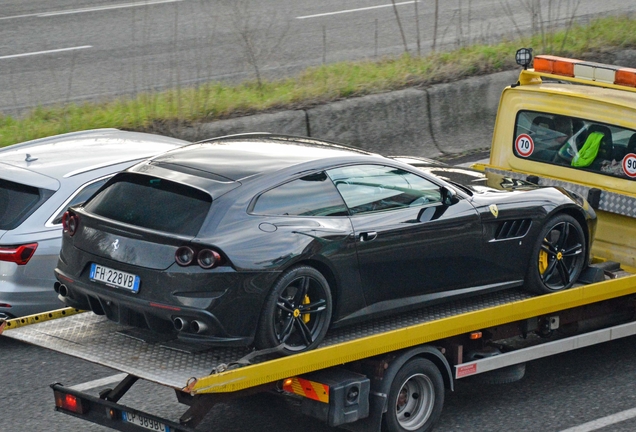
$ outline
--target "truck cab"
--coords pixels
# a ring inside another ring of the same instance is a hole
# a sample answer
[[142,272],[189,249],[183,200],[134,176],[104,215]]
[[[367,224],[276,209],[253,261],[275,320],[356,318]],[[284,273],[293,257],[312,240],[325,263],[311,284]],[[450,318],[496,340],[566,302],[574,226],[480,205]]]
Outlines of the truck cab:
[[598,224],[592,254],[633,267],[636,260],[636,69],[553,56],[541,55],[534,58],[534,69],[527,69],[532,59],[530,49],[522,49],[517,52],[518,63],[524,66],[517,83],[505,88],[502,94],[495,126],[489,163],[481,167],[487,171],[500,172],[543,185],[561,186],[586,198],[597,212]]

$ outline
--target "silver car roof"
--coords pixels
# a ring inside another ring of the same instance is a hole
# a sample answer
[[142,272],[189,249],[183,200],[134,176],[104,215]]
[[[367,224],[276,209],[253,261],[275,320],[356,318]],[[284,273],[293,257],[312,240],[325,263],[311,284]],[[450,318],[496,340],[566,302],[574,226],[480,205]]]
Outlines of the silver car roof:
[[103,167],[140,159],[144,159],[182,145],[188,144],[188,142],[174,138],[143,133],[122,131],[115,129],[97,129],[54,136],[0,148],[0,178],[30,185],[55,190],[59,187],[58,179],[66,178]]

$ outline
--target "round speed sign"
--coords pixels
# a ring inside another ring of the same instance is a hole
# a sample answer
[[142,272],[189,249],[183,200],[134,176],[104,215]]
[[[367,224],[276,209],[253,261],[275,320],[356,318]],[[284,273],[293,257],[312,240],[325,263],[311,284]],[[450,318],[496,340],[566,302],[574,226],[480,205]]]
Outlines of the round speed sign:
[[518,155],[522,157],[528,157],[533,154],[534,148],[534,144],[533,140],[529,135],[525,134],[521,134],[516,138],[515,143],[515,149]]
[[622,169],[626,175],[632,178],[636,177],[636,154],[630,153],[623,158],[622,163]]

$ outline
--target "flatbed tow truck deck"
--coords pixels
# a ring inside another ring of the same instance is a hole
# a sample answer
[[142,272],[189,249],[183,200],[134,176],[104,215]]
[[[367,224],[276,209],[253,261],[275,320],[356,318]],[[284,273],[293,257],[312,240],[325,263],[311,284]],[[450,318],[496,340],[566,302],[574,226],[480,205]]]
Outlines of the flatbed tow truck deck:
[[[268,354],[248,360],[241,359],[259,354],[247,348],[207,348],[202,351],[195,346],[178,345],[169,340],[153,340],[153,335],[118,325],[101,316],[86,312],[71,315],[74,309],[66,309],[69,315],[63,319],[48,319],[46,314],[8,321],[3,335],[119,370],[145,380],[194,394],[227,392],[236,391],[306,373],[470,332],[475,329],[485,329],[607,299],[636,293],[636,275],[622,270],[605,282],[588,285],[549,295],[537,296],[521,290],[508,290],[424,308],[413,311],[331,331],[318,349],[292,356],[267,359]],[[23,325],[29,322],[39,322],[35,325]]]
[[[558,293],[537,296],[518,289],[501,291],[433,306],[331,331],[317,350],[281,358],[271,353],[258,353],[245,348],[205,348],[182,345],[130,328],[121,326],[93,313],[67,309],[4,322],[4,336],[57,351],[123,372],[128,376],[114,389],[101,392],[99,396],[92,396],[58,384],[53,385],[56,398],[57,410],[120,430],[148,430],[147,425],[131,425],[134,419],[152,420],[159,430],[193,431],[215,403],[261,391],[282,390],[304,397],[310,405],[306,413],[322,419],[331,425],[354,430],[379,430],[381,413],[374,416],[372,400],[350,419],[335,398],[341,386],[359,376],[361,362],[388,369],[392,360],[399,359],[402,352],[429,358],[439,365],[446,388],[452,389],[454,380],[521,364],[529,360],[618,338],[636,334],[636,308],[632,299],[636,292],[636,268],[605,270],[605,281],[580,286]],[[550,332],[566,324],[568,314],[575,315],[574,321],[584,321],[587,312],[573,312],[611,302],[618,302],[591,313],[593,318],[610,310],[628,310],[618,322],[571,336],[559,337],[528,338],[528,346],[492,355],[477,356],[474,360],[465,362],[462,349],[467,350],[471,339],[483,339],[485,346],[507,337],[521,340],[544,326]],[[139,378],[175,390],[178,400],[192,407],[175,423],[116,403]],[[324,390],[324,394],[309,394],[308,387],[317,385]],[[341,413],[321,414],[315,404],[327,407],[323,411],[340,409]],[[361,384],[363,397],[373,398],[367,384]],[[334,380],[332,370],[346,370]],[[386,393],[375,405],[385,406]],[[69,396],[75,400],[68,406],[63,405]],[[451,359],[445,366],[440,359],[444,357]]]

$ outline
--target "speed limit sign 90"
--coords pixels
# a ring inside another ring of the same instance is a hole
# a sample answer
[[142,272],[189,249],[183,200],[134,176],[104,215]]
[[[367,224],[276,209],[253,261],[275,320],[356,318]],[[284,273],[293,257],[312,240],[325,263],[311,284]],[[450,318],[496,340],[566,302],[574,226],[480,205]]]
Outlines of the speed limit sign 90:
[[521,134],[516,138],[515,143],[515,149],[519,156],[524,157],[528,157],[533,153],[534,149],[534,143],[532,139],[529,135],[525,134]]
[[626,175],[633,178],[636,177],[636,154],[630,153],[623,158],[622,163],[622,169]]

